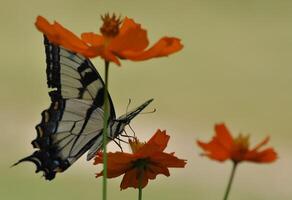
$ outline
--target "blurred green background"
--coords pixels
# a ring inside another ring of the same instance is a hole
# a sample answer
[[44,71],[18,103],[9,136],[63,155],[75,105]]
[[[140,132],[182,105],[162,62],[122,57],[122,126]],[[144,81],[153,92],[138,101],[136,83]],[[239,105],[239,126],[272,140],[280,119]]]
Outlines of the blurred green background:
[[[23,1],[9,0],[1,0],[0,15],[1,28],[0,47],[1,56],[0,87],[1,91],[0,100],[1,137],[0,152],[0,199],[26,199],[35,200],[68,199],[72,200],[87,199],[101,199],[101,179],[94,179],[94,173],[100,170],[82,157],[71,168],[51,182],[45,181],[40,174],[35,174],[33,164],[28,163],[12,168],[8,167],[19,159],[33,152],[30,143],[36,136],[34,127],[41,119],[40,113],[50,105],[46,86],[44,49],[42,35],[35,29],[34,22],[37,15],[43,15],[51,21],[56,20],[78,34],[89,31],[98,32],[101,22],[99,15],[109,11],[133,18],[148,30],[149,37],[152,44],[164,35],[180,37],[185,47],[182,51],[168,58],[155,59],[140,63],[136,62],[122,61],[122,68],[112,65],[110,71],[110,91],[118,115],[124,114],[128,100],[132,99],[131,108],[152,97],[156,99],[148,109],[157,108],[157,113],[139,116],[131,123],[137,134],[142,139],[148,139],[157,128],[164,129],[172,136],[167,151],[175,151],[179,157],[188,159],[188,164],[185,169],[173,169],[170,177],[159,176],[144,189],[144,199],[155,199],[216,200],[222,199],[231,167],[231,162],[218,163],[199,156],[200,150],[195,144],[195,139],[209,140],[213,134],[213,125],[224,121],[233,133],[250,133],[253,145],[267,135],[271,136],[271,144],[279,154],[277,162],[267,165],[245,163],[239,166],[229,200],[292,200],[292,139],[292,109],[291,105],[292,63],[292,1],[254,0],[171,0],[149,0],[145,1],[121,0],[52,0],[48,1],[32,0]],[[109,181],[109,199],[136,199],[137,191],[131,189],[119,191],[120,178]],[[103,65],[99,59],[93,59],[98,69],[103,76]],[[112,143],[108,149],[114,152],[117,148]]]

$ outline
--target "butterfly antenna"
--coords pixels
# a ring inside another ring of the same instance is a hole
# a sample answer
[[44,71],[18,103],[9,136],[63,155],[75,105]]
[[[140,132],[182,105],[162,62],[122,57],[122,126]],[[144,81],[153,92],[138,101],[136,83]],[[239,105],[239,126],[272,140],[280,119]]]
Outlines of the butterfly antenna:
[[146,112],[142,112],[139,114],[147,114],[154,113],[158,110],[155,108],[151,111]]
[[128,114],[128,109],[131,103],[131,98],[129,98],[128,103],[126,109],[126,117]]

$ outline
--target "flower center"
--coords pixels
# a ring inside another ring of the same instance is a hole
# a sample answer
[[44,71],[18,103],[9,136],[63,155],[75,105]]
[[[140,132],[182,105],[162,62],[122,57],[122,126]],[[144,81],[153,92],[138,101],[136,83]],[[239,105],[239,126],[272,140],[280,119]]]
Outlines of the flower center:
[[245,136],[244,136],[241,134],[240,133],[238,137],[234,139],[235,149],[237,151],[241,153],[244,153],[248,151],[249,145],[249,135]]
[[134,168],[139,168],[137,169],[144,170],[147,166],[147,165],[149,162],[150,161],[146,158],[141,158],[143,159],[138,159],[135,161],[133,163]]
[[101,16],[102,21],[103,19],[103,24],[101,28],[100,29],[100,33],[101,31],[102,35],[108,38],[112,38],[118,35],[119,33],[119,27],[122,22],[122,20],[114,14],[111,17],[108,13],[103,16]]

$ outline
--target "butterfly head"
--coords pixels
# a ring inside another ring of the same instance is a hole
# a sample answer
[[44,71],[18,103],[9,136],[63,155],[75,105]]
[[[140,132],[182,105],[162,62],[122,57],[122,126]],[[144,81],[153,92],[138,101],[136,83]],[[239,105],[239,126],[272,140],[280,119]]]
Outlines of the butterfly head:
[[113,125],[112,137],[114,138],[121,134],[124,130],[125,126],[127,126],[135,116],[136,116],[147,106],[154,100],[152,99],[150,99],[138,107],[134,109],[129,112],[128,112],[117,119],[115,121]]

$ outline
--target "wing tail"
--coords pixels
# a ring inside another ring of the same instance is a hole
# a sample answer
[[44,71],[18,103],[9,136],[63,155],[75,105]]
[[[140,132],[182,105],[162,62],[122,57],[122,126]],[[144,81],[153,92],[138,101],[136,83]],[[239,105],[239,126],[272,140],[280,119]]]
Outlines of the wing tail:
[[[37,173],[41,171],[43,171],[45,179],[47,180],[51,180],[55,178],[56,173],[60,168],[59,169],[59,164],[56,162],[52,162],[52,160],[48,158],[49,155],[44,152],[40,151],[36,151],[31,155],[21,159],[17,162],[12,165],[11,167],[13,167],[23,162],[31,162],[35,164],[36,168],[35,172]],[[65,166],[64,167],[65,169]]]

